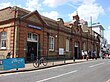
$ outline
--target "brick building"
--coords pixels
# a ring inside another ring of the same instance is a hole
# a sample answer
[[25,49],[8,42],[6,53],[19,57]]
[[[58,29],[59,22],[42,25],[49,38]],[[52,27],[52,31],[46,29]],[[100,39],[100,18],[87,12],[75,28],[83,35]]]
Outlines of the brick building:
[[78,25],[79,21],[79,15],[73,16],[73,21],[74,19],[76,20],[75,22],[71,22],[65,23],[64,22],[62,18],[58,18],[58,20],[57,21],[46,17],[39,14],[38,11],[35,11],[31,12],[27,10],[15,6],[13,7],[8,7],[0,10],[0,58],[5,58],[8,52],[9,51],[11,50],[13,57],[23,57],[27,59],[25,60],[30,60],[31,58],[31,53],[34,53],[34,59],[37,57],[44,56],[50,58],[59,58],[63,56],[64,56],[67,58],[73,58],[73,57],[77,58],[81,58],[81,51],[82,49],[87,51],[90,50],[96,50],[98,55],[99,52],[100,46],[100,41],[98,37],[100,35],[95,36],[96,33],[89,28],[85,25],[84,24],[80,25]]

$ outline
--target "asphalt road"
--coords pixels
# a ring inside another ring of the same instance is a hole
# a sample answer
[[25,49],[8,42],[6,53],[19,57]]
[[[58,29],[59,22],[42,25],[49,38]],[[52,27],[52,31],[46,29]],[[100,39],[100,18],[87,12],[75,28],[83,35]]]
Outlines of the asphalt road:
[[24,72],[12,73],[0,75],[0,82],[110,82],[110,59],[97,59],[99,60],[95,60],[79,63],[71,64],[60,66],[44,69],[33,71],[28,72]]

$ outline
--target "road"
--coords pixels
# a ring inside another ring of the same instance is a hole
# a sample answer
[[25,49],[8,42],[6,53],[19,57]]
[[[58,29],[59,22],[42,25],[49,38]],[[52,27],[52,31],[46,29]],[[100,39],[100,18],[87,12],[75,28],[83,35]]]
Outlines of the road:
[[50,68],[39,70],[34,71],[22,72],[12,73],[0,75],[0,82],[110,82],[110,59],[97,59],[99,60],[95,60],[79,63],[71,64],[60,66],[58,66]]

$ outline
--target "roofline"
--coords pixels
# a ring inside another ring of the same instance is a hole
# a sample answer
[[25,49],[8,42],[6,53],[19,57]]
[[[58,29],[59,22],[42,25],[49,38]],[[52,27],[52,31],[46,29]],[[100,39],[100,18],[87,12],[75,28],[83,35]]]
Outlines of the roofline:
[[18,10],[22,10],[28,13],[32,12],[26,9],[22,8],[21,8],[17,6],[16,6],[11,7],[17,9],[18,7]]
[[0,9],[0,11],[2,11],[9,8],[11,9],[13,7],[10,6],[5,8]]
[[29,15],[35,13],[37,13],[44,24],[46,24],[46,23],[37,10],[34,11],[29,13],[21,17],[21,19],[23,19]]

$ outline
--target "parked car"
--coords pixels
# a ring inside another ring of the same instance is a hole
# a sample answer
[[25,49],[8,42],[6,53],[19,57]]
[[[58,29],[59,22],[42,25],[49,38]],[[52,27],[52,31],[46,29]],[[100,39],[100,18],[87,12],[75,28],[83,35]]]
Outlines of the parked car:
[[102,59],[110,59],[110,55],[106,52],[104,53],[102,53]]

